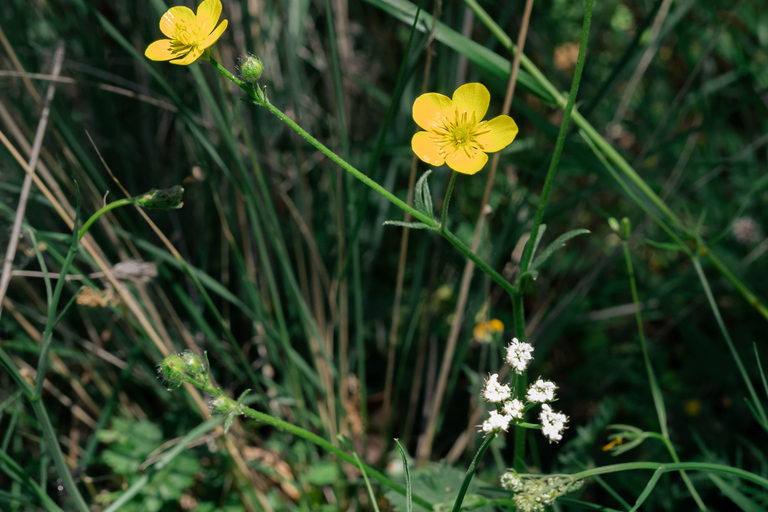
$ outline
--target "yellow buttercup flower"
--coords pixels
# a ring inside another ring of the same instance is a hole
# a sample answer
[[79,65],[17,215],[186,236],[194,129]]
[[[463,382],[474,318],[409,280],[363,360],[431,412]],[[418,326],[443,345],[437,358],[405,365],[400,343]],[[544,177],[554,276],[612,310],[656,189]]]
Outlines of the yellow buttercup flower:
[[504,325],[499,319],[493,319],[489,321],[478,323],[473,330],[473,336],[478,342],[485,343],[490,343],[496,334],[504,330]]
[[194,62],[203,55],[219,38],[227,27],[228,21],[224,21],[216,27],[222,10],[221,0],[205,0],[198,6],[197,14],[185,6],[172,7],[162,17],[160,21],[160,30],[170,39],[163,39],[156,41],[149,45],[145,52],[145,56],[154,61],[169,61],[173,64],[188,65]]
[[490,102],[490,94],[486,87],[478,83],[470,83],[461,86],[455,91],[452,98],[436,93],[423,94],[416,99],[413,106],[413,117],[416,123],[426,131],[417,132],[412,139],[412,149],[422,161],[435,166],[439,166],[445,163],[455,171],[471,175],[481,170],[488,160],[487,153],[497,152],[510,144],[518,133],[518,127],[512,118],[506,115],[501,115],[488,121],[483,121]]

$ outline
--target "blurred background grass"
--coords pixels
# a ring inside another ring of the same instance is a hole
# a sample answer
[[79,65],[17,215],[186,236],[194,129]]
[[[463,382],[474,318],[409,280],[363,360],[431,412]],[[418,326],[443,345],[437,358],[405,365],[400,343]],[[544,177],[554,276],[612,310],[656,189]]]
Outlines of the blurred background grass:
[[[63,40],[66,51],[41,157],[43,178],[62,203],[74,204],[74,178],[81,187],[85,215],[123,194],[99,160],[87,134],[130,195],[183,183],[186,205],[180,210],[149,215],[200,277],[212,302],[188,279],[150,226],[131,208],[116,210],[90,232],[111,265],[133,258],[158,263],[158,276],[147,283],[126,280],[124,289],[138,300],[140,315],[119,297],[102,307],[75,304],[55,328],[52,366],[44,399],[84,493],[105,504],[138,478],[139,468],[203,421],[189,394],[168,393],[154,375],[161,349],[208,351],[216,380],[234,396],[252,387],[254,406],[334,440],[340,432],[365,460],[385,464],[395,457],[389,438],[399,437],[412,454],[423,429],[457,297],[463,259],[440,239],[422,232],[411,233],[399,316],[392,415],[387,416],[383,401],[401,230],[381,223],[402,215],[387,202],[345,179],[337,168],[266,112],[250,106],[206,64],[180,68],[143,59],[145,45],[160,37],[156,22],[168,6],[162,2],[10,0],[0,5],[2,24],[0,129],[20,151],[32,140],[41,108],[30,87],[43,96],[55,46]],[[656,242],[670,241],[622,191],[575,132],[567,139],[546,218],[545,243],[571,228],[589,228],[593,234],[575,239],[554,257],[525,297],[526,314],[537,357],[531,374],[553,379],[560,387],[558,407],[572,418],[563,445],[550,445],[531,435],[531,466],[540,471],[566,471],[616,460],[600,451],[608,423],[626,423],[650,430],[658,428],[642,363],[625,267],[606,218],[628,216],[641,234],[632,241],[633,256],[651,354],[665,397],[674,442],[682,459],[727,463],[766,475],[765,436],[744,402],[745,390],[688,258]],[[768,12],[756,2],[628,1],[597,2],[577,107],[690,226],[698,224],[723,261],[764,300],[768,294],[767,209]],[[433,61],[427,89],[448,94],[464,82],[481,81],[492,91],[491,116],[499,113],[507,79],[467,59],[461,38],[453,49],[431,38],[429,26],[420,26],[406,56],[410,26],[377,7],[381,2],[244,0],[223,2],[229,28],[216,46],[220,61],[234,72],[238,57],[250,52],[262,58],[268,98],[319,139],[405,200],[408,189],[413,100],[420,95],[427,53]],[[237,449],[231,452],[209,432],[132,501],[134,510],[225,508],[344,509],[366,503],[359,474],[285,434],[246,423],[229,434]],[[562,113],[524,86],[515,95],[511,114],[521,128],[518,139],[502,153],[480,255],[510,277],[519,240],[529,231]],[[482,378],[499,367],[498,349],[471,341],[474,322],[497,316],[507,325],[501,344],[513,336],[510,299],[477,272],[472,285],[432,459],[446,456],[461,469],[473,450],[453,445],[467,427]],[[535,2],[525,53],[560,90],[568,89],[576,60],[583,8],[582,2]],[[0,372],[1,448],[55,494],[56,475],[42,449],[36,424],[8,374]],[[14,277],[2,309],[2,347],[33,368],[45,317],[45,291],[40,278]],[[759,384],[753,341],[763,353],[767,324],[717,272],[707,269],[717,302],[749,372]],[[66,226],[34,185],[25,218],[51,271],[56,272],[67,249]],[[423,8],[457,32],[511,61],[511,56],[460,0],[423,4]],[[483,175],[460,176],[449,213],[455,233],[471,241],[485,183]],[[4,149],[0,179],[0,245],[6,245],[24,173]],[[524,2],[480,2],[511,39],[516,39]],[[675,511],[692,505],[679,479],[668,478],[649,507]],[[23,485],[0,473],[2,509],[31,510]],[[609,484],[631,503],[646,483],[647,474],[615,475]],[[723,506],[722,489],[704,475],[692,475],[698,490],[714,510]],[[510,462],[511,452],[500,442],[484,468],[486,485]],[[15,270],[40,270],[27,234],[15,259]],[[662,446],[648,443],[624,460],[667,460]],[[440,168],[429,179],[438,209],[450,173]],[[614,505],[607,491],[596,485],[586,487],[580,499]],[[73,272],[88,275],[101,269],[81,250]],[[114,296],[105,280],[93,276],[87,284]],[[81,282],[71,282],[63,302],[79,292]],[[402,91],[395,89],[401,64],[405,68]],[[333,59],[337,57],[342,81],[334,79]],[[235,452],[250,473],[242,479]]]

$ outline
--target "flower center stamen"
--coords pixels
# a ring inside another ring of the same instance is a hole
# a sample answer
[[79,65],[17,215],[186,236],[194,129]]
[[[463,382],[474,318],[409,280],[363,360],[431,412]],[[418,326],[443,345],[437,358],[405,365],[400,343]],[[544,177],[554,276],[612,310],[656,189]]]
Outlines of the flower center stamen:
[[462,151],[470,158],[475,151],[484,151],[484,144],[478,140],[480,136],[489,132],[485,121],[477,122],[476,115],[473,111],[470,117],[466,111],[459,113],[459,109],[455,109],[453,119],[446,116],[442,116],[441,125],[432,130],[432,137],[439,146],[439,153],[444,157],[448,156],[458,151]]
[[174,27],[174,39],[186,46],[198,46],[200,43],[200,32],[197,26],[190,26],[179,23]]

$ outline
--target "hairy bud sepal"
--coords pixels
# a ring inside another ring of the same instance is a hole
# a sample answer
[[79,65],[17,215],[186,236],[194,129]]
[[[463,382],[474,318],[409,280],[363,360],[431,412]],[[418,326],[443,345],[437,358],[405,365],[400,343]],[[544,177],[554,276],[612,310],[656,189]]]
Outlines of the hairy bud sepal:
[[247,54],[242,60],[240,67],[240,74],[243,81],[253,85],[258,81],[262,74],[264,66],[260,59],[252,54]]
[[225,395],[216,396],[209,404],[209,409],[213,415],[226,417],[224,428],[226,434],[231,426],[236,416],[243,414],[244,405],[242,403],[245,397],[250,391],[250,389],[248,389],[240,395],[240,396],[236,401],[231,399]]

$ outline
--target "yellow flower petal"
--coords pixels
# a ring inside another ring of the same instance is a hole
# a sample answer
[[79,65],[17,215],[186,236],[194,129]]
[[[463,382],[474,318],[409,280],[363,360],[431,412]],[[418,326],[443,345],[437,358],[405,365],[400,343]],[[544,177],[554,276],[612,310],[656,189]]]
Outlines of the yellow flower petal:
[[222,8],[221,0],[205,0],[198,6],[197,13],[197,23],[200,28],[201,33],[204,37],[209,35],[217,24],[221,14]]
[[420,127],[428,131],[443,125],[445,119],[449,114],[453,119],[454,109],[452,100],[446,96],[438,93],[427,93],[418,97],[414,102],[412,111],[414,120]]
[[482,145],[484,151],[489,153],[499,151],[511,143],[515,138],[518,132],[518,127],[512,118],[506,115],[500,115],[487,122],[484,127],[488,132],[481,135],[477,136],[478,143]]
[[484,117],[487,111],[490,101],[490,94],[487,88],[483,85],[479,83],[468,83],[457,88],[452,97],[455,108],[458,109],[459,117],[466,111],[468,120],[472,118],[474,112],[476,122],[480,122]]
[[504,323],[497,319],[493,319],[489,322],[488,323],[490,328],[494,331],[499,332],[504,330]]
[[193,47],[189,53],[184,57],[180,59],[172,60],[171,59],[170,63],[180,65],[188,65],[196,61],[203,53],[205,49],[201,47]]
[[169,9],[162,17],[160,21],[160,29],[166,37],[173,39],[176,37],[175,29],[178,24],[185,26],[190,26],[196,23],[196,18],[194,12],[185,6],[177,6]]
[[166,61],[180,57],[184,54],[189,51],[189,47],[181,47],[173,41],[169,39],[163,39],[151,43],[147,48],[145,52],[145,56],[150,59],[156,61]]
[[228,20],[224,20],[209,36],[205,38],[201,45],[201,48],[207,48],[213,45],[220,37],[228,26]]
[[445,162],[444,158],[439,152],[439,147],[429,132],[423,131],[419,131],[412,137],[412,148],[415,154],[424,162],[434,166],[440,166]]
[[487,162],[488,156],[483,152],[470,147],[463,147],[445,157],[445,161],[450,168],[457,172],[470,175],[474,174],[481,170]]

